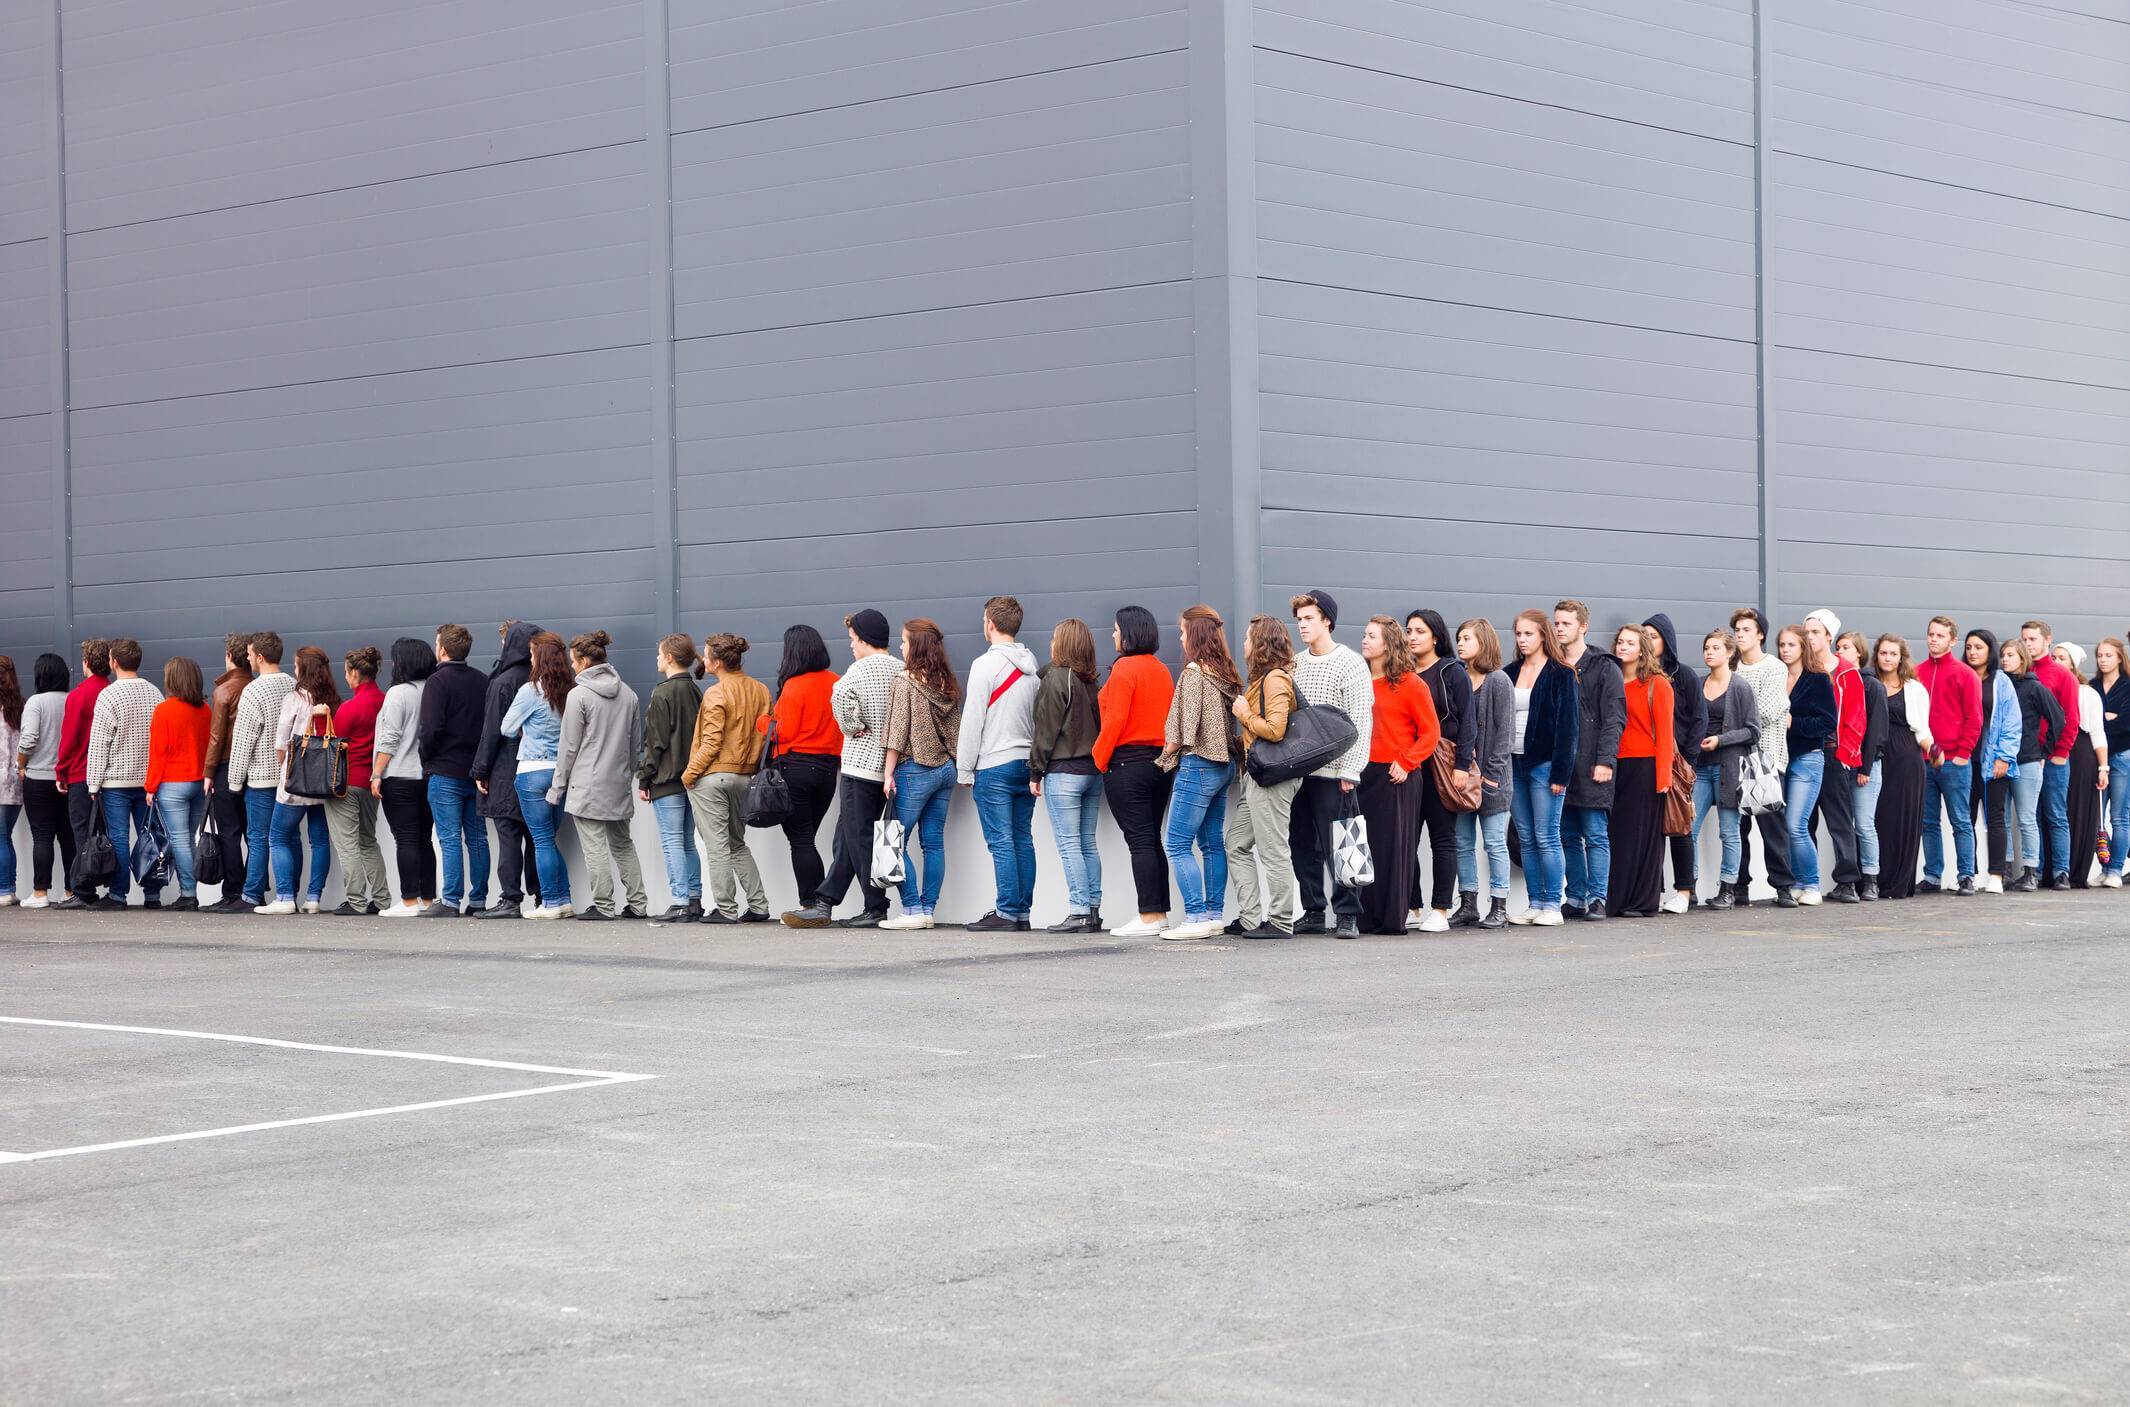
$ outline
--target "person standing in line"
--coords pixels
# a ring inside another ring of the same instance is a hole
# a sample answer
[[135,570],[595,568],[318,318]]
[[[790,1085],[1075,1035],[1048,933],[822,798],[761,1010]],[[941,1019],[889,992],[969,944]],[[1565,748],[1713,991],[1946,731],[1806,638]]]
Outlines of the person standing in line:
[[386,693],[375,727],[371,784],[393,836],[400,891],[399,903],[384,908],[383,918],[417,917],[438,906],[437,851],[431,840],[434,825],[418,738],[423,696],[438,663],[434,646],[410,637],[396,638],[391,649],[392,685]]
[[1761,702],[1751,686],[1732,672],[1738,654],[1732,630],[1712,630],[1703,639],[1703,657],[1707,672],[1699,688],[1703,703],[1702,736],[1693,744],[1696,767],[1693,829],[1687,840],[1697,843],[1704,818],[1712,808],[1717,812],[1720,853],[1719,885],[1706,907],[1721,911],[1746,902],[1745,887],[1740,881],[1743,837],[1740,810],[1743,757],[1759,747]]
[[[130,856],[134,834],[145,834],[151,815],[145,786],[153,713],[163,697],[161,690],[138,675],[143,653],[137,641],[126,637],[110,642],[109,657],[115,680],[97,696],[85,765],[85,782],[91,797],[100,797],[105,830],[119,859],[106,907],[125,907],[129,889]],[[160,908],[161,879],[143,883],[144,906]]]
[[[1371,733],[1368,759],[1355,794],[1367,826],[1376,879],[1361,889],[1360,929],[1366,933],[1403,936],[1417,867],[1418,830],[1424,792],[1415,774],[1424,775],[1441,737],[1431,691],[1413,670],[1405,634],[1392,616],[1373,616],[1364,627],[1360,653],[1371,674]],[[1446,917],[1440,927],[1431,931],[1447,931]]]
[[2039,888],[2044,875],[2040,807],[2047,784],[2045,768],[2056,742],[2067,729],[2067,720],[2054,696],[2035,675],[2032,657],[2023,638],[2007,639],[2000,648],[2001,669],[2013,682],[2021,717],[2022,732],[2013,792],[2021,874],[2007,887],[2015,892],[2032,892]]
[[[904,831],[905,865],[899,892],[903,912],[880,925],[886,930],[909,931],[931,929],[946,870],[945,829],[956,776],[955,748],[960,732],[962,696],[939,626],[927,617],[907,619],[900,633],[904,670],[892,680],[883,756],[886,794]],[[918,844],[923,858],[922,883],[916,862],[907,858],[910,844]]]
[[296,686],[294,678],[280,668],[285,646],[277,632],[255,632],[247,642],[248,663],[254,677],[242,691],[232,727],[228,768],[230,784],[241,792],[246,810],[246,870],[240,899],[245,911],[255,912],[266,900],[272,855],[271,836],[276,794],[282,779],[276,748],[275,730],[286,698]]
[[21,761],[20,734],[25,701],[13,658],[0,654],[0,908],[17,905],[18,856],[14,840],[15,825],[24,805],[23,770]]
[[789,788],[793,811],[781,826],[788,845],[796,889],[802,900],[819,892],[827,874],[816,843],[819,827],[835,797],[843,737],[833,713],[832,693],[839,677],[832,671],[825,642],[814,626],[800,624],[786,628],[771,717],[761,721],[764,732],[775,731],[762,763],[776,758]]
[[555,921],[573,916],[568,871],[559,848],[558,835],[561,812],[547,800],[560,747],[562,716],[575,679],[561,636],[542,629],[528,640],[528,677],[514,695],[498,727],[515,742],[513,781],[521,816],[534,845],[537,903],[528,918]]
[[742,671],[742,663],[750,642],[734,633],[709,635],[703,646],[710,679],[699,706],[687,765],[682,774],[705,850],[705,883],[703,924],[768,923],[769,907],[761,876],[747,843],[743,804],[749,782],[759,769],[763,750],[759,726],[772,710],[768,689]]
[[1577,673],[1581,718],[1575,771],[1562,816],[1566,895],[1563,916],[1598,921],[1605,919],[1611,860],[1609,817],[1614,798],[1614,775],[1625,714],[1624,687],[1616,660],[1588,648],[1589,611],[1583,602],[1570,599],[1557,603],[1552,620],[1553,632],[1565,659]]
[[1547,614],[1529,608],[1515,618],[1514,637],[1518,657],[1512,679],[1515,715],[1512,737],[1513,777],[1512,812],[1521,847],[1526,880],[1526,907],[1509,920],[1518,925],[1561,926],[1565,863],[1560,824],[1569,782],[1575,772],[1581,727],[1579,678],[1561,650]]
[[1977,874],[1977,892],[2005,893],[2007,880],[2007,841],[2015,823],[2013,793],[2018,767],[2022,720],[2012,680],[2000,668],[2001,647],[1994,633],[1978,628],[1967,631],[1962,654],[1980,682],[1981,732],[1970,766],[1969,815],[1987,818],[1986,877]]
[[2099,697],[2107,767],[2107,812],[2111,843],[2101,882],[2104,887],[2121,888],[2126,855],[2130,848],[2130,656],[2121,637],[2104,637],[2095,647],[2096,674],[2094,688]]
[[2040,822],[2044,833],[2042,855],[2047,885],[2054,890],[2070,889],[2069,860],[2072,851],[2069,806],[2070,758],[2079,733],[2078,681],[2055,658],[2052,628],[2043,620],[2028,620],[2021,626],[2021,637],[2029,656],[2033,675],[2053,695],[2067,723],[2062,734],[2058,737],[2046,762],[2040,804]]
[[424,686],[418,737],[429,803],[442,856],[442,901],[425,909],[422,918],[442,918],[477,915],[486,907],[490,866],[487,830],[477,809],[478,794],[470,775],[482,740],[488,680],[465,663],[473,637],[463,625],[452,623],[439,627],[436,636],[437,668]]
[[1651,627],[1628,624],[1615,633],[1612,653],[1622,671],[1625,719],[1617,753],[1618,763],[1609,828],[1613,851],[1607,891],[1602,896],[1610,913],[1629,917],[1655,917],[1663,903],[1664,831],[1665,800],[1670,784],[1674,749],[1672,684],[1661,663],[1661,640]]
[[523,899],[529,889],[536,908],[540,902],[537,853],[523,816],[514,781],[516,762],[515,743],[500,732],[501,719],[530,673],[529,641],[541,628],[523,621],[506,621],[498,628],[501,645],[498,660],[487,676],[479,743],[467,774],[479,795],[476,811],[495,828],[494,858],[499,894],[494,904],[469,910],[469,916],[482,919],[517,919],[523,917]]
[[[885,806],[884,735],[893,680],[903,666],[888,650],[888,621],[881,612],[867,607],[844,618],[853,663],[830,691],[830,706],[843,737],[837,786],[838,821],[833,837],[831,866],[817,892],[801,894],[801,908],[782,917],[785,925],[802,928],[822,927],[833,921],[841,928],[876,929],[888,916],[886,892],[872,877],[872,834]],[[856,881],[862,898],[861,912],[836,922],[831,916]]]
[[62,656],[47,652],[38,657],[33,667],[33,693],[23,707],[19,734],[15,743],[15,759],[23,779],[24,802],[32,837],[32,893],[21,906],[38,910],[54,906],[50,894],[55,843],[61,864],[59,883],[63,897],[70,895],[69,876],[75,854],[73,830],[67,820],[66,799],[55,778],[69,682],[68,666]]
[[[1707,701],[1702,693],[1700,677],[1679,654],[1676,630],[1668,614],[1658,613],[1644,623],[1656,633],[1661,651],[1654,663],[1670,680],[1673,699],[1673,722],[1675,770],[1670,785],[1679,787],[1685,774],[1696,774],[1701,741],[1710,732]],[[1659,905],[1665,913],[1682,914],[1691,910],[1696,898],[1697,868],[1693,835],[1667,837],[1674,886]]]
[[[1861,768],[1862,749],[1867,726],[1867,711],[1861,674],[1835,648],[1840,632],[1840,618],[1824,607],[1808,613],[1804,621],[1805,649],[1815,671],[1827,679],[1833,695],[1836,715],[1836,730],[1823,747],[1822,782],[1817,798],[1818,810],[1823,812],[1834,857],[1831,873],[1836,885],[1824,897],[1836,903],[1858,903],[1862,872],[1856,810],[1858,788],[1865,784]],[[1807,834],[1810,830],[1814,817],[1807,817]]]
[[1245,640],[1245,661],[1251,678],[1248,686],[1230,707],[1239,728],[1242,765],[1224,839],[1237,896],[1237,917],[1222,930],[1229,936],[1257,939],[1285,939],[1293,937],[1295,885],[1289,839],[1292,801],[1302,779],[1292,778],[1270,785],[1258,782],[1247,770],[1248,751],[1256,743],[1283,739],[1293,707],[1292,644],[1283,622],[1261,614],[1251,620]]
[[1028,931],[1037,866],[1032,837],[1034,797],[1029,788],[1027,755],[1031,740],[1037,668],[1033,654],[1017,641],[1024,610],[1014,597],[996,595],[983,608],[982,627],[989,649],[971,665],[957,748],[957,781],[973,788],[980,824],[993,861],[997,899],[993,910],[966,927],[971,931]]
[[380,801],[373,791],[376,767],[378,723],[386,699],[376,682],[383,656],[375,645],[357,647],[344,653],[342,677],[350,692],[333,714],[334,731],[347,743],[348,781],[345,795],[327,800],[323,807],[334,855],[338,858],[343,875],[344,899],[332,914],[342,917],[383,916],[392,903],[384,858],[376,835]]
[[145,791],[163,824],[169,842],[170,862],[180,895],[169,907],[174,911],[198,910],[194,838],[205,814],[205,757],[211,725],[211,710],[207,704],[203,674],[197,662],[181,655],[165,663],[161,698],[151,717]]
[[1936,745],[1927,763],[1922,824],[1923,888],[1940,890],[1944,864],[1940,815],[1942,807],[1953,830],[1958,886],[1943,888],[1964,898],[1975,894],[1975,859],[1969,764],[1981,735],[1981,683],[1973,670],[1952,654],[1958,626],[1949,616],[1933,616],[1926,630],[1928,656],[1916,669],[1930,703],[1927,727]]
[[673,902],[659,917],[664,922],[699,922],[703,914],[701,862],[697,850],[689,797],[681,779],[689,759],[703,692],[694,680],[702,673],[691,636],[675,633],[660,640],[655,661],[662,680],[654,688],[646,708],[643,757],[636,777],[638,797],[652,805]]
[[1821,903],[1819,856],[1812,829],[1813,810],[1825,782],[1825,749],[1838,730],[1839,719],[1832,686],[1807,643],[1803,625],[1785,626],[1777,636],[1778,656],[1786,669],[1791,701],[1786,745],[1790,760],[1785,774],[1785,813],[1788,820],[1788,858],[1797,885],[1792,894],[1795,903],[1809,906]]
[[[1729,623],[1737,653],[1732,672],[1752,689],[1757,702],[1759,730],[1756,759],[1774,777],[1786,777],[1789,761],[1787,740],[1790,703],[1787,668],[1782,661],[1766,653],[1767,621],[1757,608],[1745,607],[1732,612]],[[1795,907],[1794,880],[1789,859],[1789,831],[1780,809],[1757,812],[1755,821],[1761,840],[1767,875],[1778,907]],[[1733,892],[1737,907],[1748,907],[1751,882],[1748,838],[1741,824],[1738,883]]]
[[[1881,864],[1880,895],[1887,899],[1908,899],[1916,893],[1927,760],[1935,745],[1927,727],[1931,701],[1917,678],[1910,648],[1904,637],[1883,633],[1872,646],[1877,680],[1886,692],[1889,732],[1880,765],[1884,775],[1876,818]],[[2018,713],[2015,697],[2006,703],[2012,717]]]
[[1120,608],[1115,614],[1112,637],[1116,658],[1098,699],[1101,727],[1092,755],[1104,778],[1103,790],[1130,853],[1138,913],[1135,918],[1110,931],[1113,937],[1153,937],[1167,928],[1170,883],[1162,832],[1174,777],[1155,764],[1165,744],[1165,727],[1175,683],[1158,656],[1158,626],[1150,610],[1136,605]]
[[[99,803],[85,784],[90,733],[97,699],[111,681],[110,643],[102,638],[93,638],[82,643],[82,679],[67,696],[55,770],[55,780],[66,801],[69,824],[77,853],[95,831],[99,816]],[[72,892],[56,908],[73,909],[96,907],[100,901],[97,885],[84,892]]]
[[1044,804],[1058,849],[1068,891],[1069,913],[1047,931],[1055,933],[1102,933],[1102,870],[1097,838],[1103,777],[1094,762],[1093,749],[1101,729],[1095,651],[1091,630],[1084,621],[1070,617],[1053,628],[1049,661],[1039,672],[1029,756],[1031,788]]
[[[2067,728],[2075,733],[2069,761],[2068,810],[2070,838],[2068,881],[2070,888],[2088,889],[2093,871],[2102,818],[2109,764],[2102,705],[2097,691],[2086,681],[2084,670],[2086,659],[2084,648],[2068,640],[2053,644],[2054,661],[2077,683],[2078,711],[2067,718]],[[2055,873],[2063,870],[2062,862],[2056,862]]]
[[1178,621],[1183,667],[1165,727],[1165,747],[1157,764],[1176,773],[1164,844],[1184,907],[1184,920],[1160,933],[1164,940],[1187,941],[1220,935],[1226,890],[1225,803],[1232,767],[1233,704],[1242,687],[1224,636],[1224,621],[1212,607],[1201,604],[1187,608]]
[[1374,737],[1374,683],[1368,666],[1356,652],[1336,641],[1338,605],[1328,591],[1312,590],[1292,597],[1289,605],[1305,650],[1294,662],[1294,681],[1299,700],[1307,705],[1329,707],[1345,713],[1356,729],[1356,741],[1342,754],[1303,779],[1291,812],[1290,839],[1303,913],[1294,930],[1304,935],[1332,931],[1339,940],[1359,937],[1360,891],[1331,876],[1329,908],[1336,917],[1336,928],[1327,928],[1325,874],[1333,862],[1333,823],[1359,813],[1355,795]]
[[236,713],[244,689],[254,677],[249,662],[250,632],[231,632],[225,635],[224,671],[214,680],[210,702],[210,727],[205,761],[207,798],[218,832],[224,878],[220,899],[207,911],[228,914],[248,911],[239,892],[247,869],[246,842],[248,827],[242,785],[231,785],[230,750]]
[[[297,736],[325,731],[341,701],[324,650],[308,645],[296,651],[293,674],[295,686],[282,701],[273,731],[278,777],[270,833],[276,898],[255,908],[255,914],[286,915],[298,912],[298,891],[302,889],[301,912],[318,915],[330,865],[329,831],[322,800],[291,794],[284,783]],[[306,886],[305,849],[297,836],[301,829],[308,832],[308,882]]]
[[1458,815],[1458,867],[1460,890],[1476,898],[1478,890],[1477,853],[1483,838],[1488,868],[1489,906],[1475,926],[1491,930],[1506,926],[1510,878],[1507,833],[1512,791],[1513,736],[1517,721],[1515,685],[1502,667],[1501,645],[1491,623],[1482,618],[1467,619],[1457,630],[1457,651],[1472,692],[1465,723],[1480,784],[1480,807]]
[[[648,919],[648,899],[630,828],[635,798],[630,784],[642,752],[643,724],[637,697],[607,661],[608,632],[595,631],[573,637],[569,647],[577,677],[565,700],[557,760],[545,799],[575,819],[592,890],[592,903],[576,917],[580,920]],[[613,880],[618,869],[625,906],[617,910]]]
[[[1422,764],[1415,784],[1420,790],[1419,826],[1426,831],[1431,855],[1429,883],[1425,894],[1418,864],[1413,865],[1407,926],[1433,934],[1479,923],[1476,889],[1459,891],[1459,813],[1451,810],[1439,793],[1432,765]],[[1454,654],[1454,642],[1440,613],[1426,607],[1408,613],[1403,631],[1414,674],[1430,694],[1443,740],[1454,746],[1453,767],[1467,774],[1473,770],[1473,742],[1463,731],[1471,703],[1470,676]],[[1454,894],[1458,902],[1453,913],[1451,903]]]
[[1857,887],[1858,899],[1866,903],[1879,898],[1880,853],[1876,817],[1884,779],[1882,759],[1889,732],[1888,698],[1885,689],[1870,670],[1870,647],[1859,632],[1843,632],[1837,640],[1837,654],[1857,672],[1864,691],[1865,729],[1856,770],[1855,825],[1861,879]]

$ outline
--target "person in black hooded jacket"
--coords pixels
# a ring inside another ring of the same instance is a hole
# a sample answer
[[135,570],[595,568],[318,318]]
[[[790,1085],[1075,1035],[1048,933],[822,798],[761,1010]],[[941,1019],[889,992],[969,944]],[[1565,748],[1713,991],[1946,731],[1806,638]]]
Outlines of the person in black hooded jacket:
[[501,733],[501,724],[519,688],[530,679],[530,641],[542,627],[521,621],[506,621],[500,628],[501,652],[488,676],[482,730],[470,777],[482,793],[479,812],[493,824],[496,837],[495,858],[500,891],[497,901],[475,917],[508,919],[521,917],[521,905],[528,882],[535,905],[541,904],[536,856],[531,836],[520,811],[515,785],[518,740]]
[[1577,677],[1579,701],[1579,732],[1573,770],[1561,819],[1561,837],[1564,855],[1565,895],[1560,911],[1567,917],[1594,920],[1605,919],[1611,860],[1609,825],[1619,744],[1628,719],[1622,670],[1610,654],[1589,648],[1586,639],[1591,617],[1584,603],[1570,599],[1557,603],[1552,619],[1554,637]]
[[[1677,756],[1683,760],[1690,775],[1702,753],[1701,740],[1713,730],[1708,727],[1708,704],[1702,690],[1700,676],[1679,653],[1675,628],[1668,614],[1658,613],[1643,623],[1657,633],[1663,644],[1662,665],[1673,684],[1673,723]],[[1668,836],[1673,892],[1660,905],[1665,912],[1685,913],[1692,907],[1696,890],[1697,871],[1694,836]]]

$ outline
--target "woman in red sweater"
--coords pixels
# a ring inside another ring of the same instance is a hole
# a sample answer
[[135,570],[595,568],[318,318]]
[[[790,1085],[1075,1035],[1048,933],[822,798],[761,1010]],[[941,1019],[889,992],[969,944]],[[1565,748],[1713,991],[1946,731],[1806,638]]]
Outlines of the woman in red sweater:
[[1614,916],[1655,916],[1662,899],[1665,803],[1676,745],[1673,729],[1674,693],[1661,663],[1661,641],[1650,627],[1630,624],[1617,632],[1613,650],[1625,678],[1626,721],[1619,746],[1613,809],[1610,824],[1612,859],[1606,906]]
[[828,650],[819,632],[811,625],[795,625],[785,630],[773,712],[758,725],[765,733],[774,725],[774,752],[789,788],[793,809],[782,828],[788,843],[801,906],[814,903],[827,874],[817,843],[818,828],[835,797],[844,737],[832,711],[831,694],[839,676],[831,670]]
[[1115,936],[1150,937],[1165,930],[1169,904],[1169,872],[1163,844],[1163,824],[1173,784],[1173,774],[1156,765],[1165,745],[1165,726],[1176,686],[1167,668],[1158,658],[1158,626],[1150,610],[1129,605],[1116,612],[1112,638],[1118,656],[1098,697],[1100,730],[1093,749],[1094,764],[1105,773],[1104,792],[1130,853],[1137,900],[1137,919],[1110,931]]
[[1414,775],[1427,766],[1442,734],[1431,691],[1412,670],[1411,655],[1402,626],[1392,616],[1371,617],[1362,636],[1361,654],[1371,673],[1374,700],[1369,754],[1356,793],[1367,830],[1375,880],[1361,891],[1361,932],[1404,935],[1414,873],[1423,788]]
[[339,860],[346,888],[343,901],[333,912],[336,916],[355,917],[383,914],[391,903],[385,864],[376,833],[379,799],[372,791],[377,723],[386,697],[375,682],[383,657],[377,646],[362,646],[343,654],[343,678],[350,692],[333,713],[334,730],[348,744],[348,787],[345,796],[326,800],[324,808],[332,849]]
[[187,657],[175,657],[166,664],[163,676],[164,697],[151,714],[148,763],[144,785],[169,837],[172,866],[176,872],[180,895],[169,907],[173,910],[197,910],[194,837],[206,810],[204,762],[212,713],[205,700],[205,683],[198,663]]

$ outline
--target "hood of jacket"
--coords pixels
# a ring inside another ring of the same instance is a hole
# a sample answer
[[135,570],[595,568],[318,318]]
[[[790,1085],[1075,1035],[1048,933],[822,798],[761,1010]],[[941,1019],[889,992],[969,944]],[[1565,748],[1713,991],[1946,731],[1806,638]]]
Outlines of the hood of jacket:
[[493,679],[514,668],[530,670],[530,640],[542,630],[536,623],[518,622],[509,627],[496,663],[488,675]]
[[1039,670],[1038,662],[1030,649],[1017,640],[1000,642],[991,646],[991,650],[1003,656],[1024,673],[1032,677],[1038,676]]
[[1608,653],[1602,652],[1594,648],[1585,648],[1584,656],[1572,667],[1580,680],[1585,678],[1594,670],[1609,669],[1624,680],[1624,674],[1617,659]]
[[1676,676],[1684,661],[1679,651],[1675,627],[1669,615],[1659,612],[1648,619],[1642,624],[1658,633],[1664,645],[1668,673]]
[[603,698],[612,699],[618,696],[622,685],[622,680],[611,664],[601,663],[576,675],[576,684],[587,689]]
[[906,670],[901,676],[938,717],[943,719],[953,711],[958,699],[931,687],[920,677]]

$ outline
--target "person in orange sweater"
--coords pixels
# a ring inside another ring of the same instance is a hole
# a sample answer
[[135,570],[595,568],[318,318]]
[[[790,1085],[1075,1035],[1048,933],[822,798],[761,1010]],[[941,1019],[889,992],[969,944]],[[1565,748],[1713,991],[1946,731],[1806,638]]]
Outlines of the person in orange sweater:
[[194,836],[206,810],[205,762],[213,712],[206,704],[205,682],[199,664],[187,657],[175,657],[166,664],[163,676],[163,698],[151,715],[148,762],[144,787],[167,832],[180,895],[169,907],[174,910],[197,910]]
[[1625,678],[1626,721],[1620,741],[1611,827],[1612,862],[1606,899],[1609,911],[1616,916],[1655,916],[1661,902],[1665,850],[1664,815],[1676,744],[1673,727],[1674,695],[1670,680],[1662,665],[1661,641],[1649,626],[1629,625],[1618,630],[1612,650]]
[[1417,863],[1417,845],[1423,788],[1415,775],[1425,767],[1440,741],[1441,730],[1431,691],[1414,671],[1403,626],[1391,616],[1374,616],[1364,628],[1360,654],[1370,670],[1374,698],[1368,760],[1356,790],[1361,814],[1365,818],[1375,878],[1361,893],[1360,931],[1367,933],[1402,935],[1407,931],[1408,900]]
[[831,668],[827,645],[814,626],[794,624],[785,631],[773,711],[757,725],[766,734],[774,727],[773,742],[763,755],[764,766],[773,755],[783,770],[792,801],[792,812],[783,824],[799,894],[806,899],[818,893],[827,872],[817,844],[818,829],[835,796],[844,738],[834,714],[830,695],[839,677]]
[[1174,692],[1174,680],[1157,655],[1160,634],[1153,613],[1140,606],[1127,606],[1116,611],[1112,640],[1118,656],[1098,696],[1100,728],[1093,750],[1094,763],[1105,775],[1104,792],[1130,853],[1138,910],[1136,919],[1110,931],[1114,936],[1151,937],[1165,930],[1169,904],[1169,871],[1163,843],[1163,827],[1174,775],[1156,765],[1165,745],[1165,727]]

